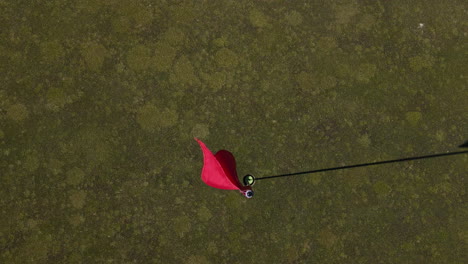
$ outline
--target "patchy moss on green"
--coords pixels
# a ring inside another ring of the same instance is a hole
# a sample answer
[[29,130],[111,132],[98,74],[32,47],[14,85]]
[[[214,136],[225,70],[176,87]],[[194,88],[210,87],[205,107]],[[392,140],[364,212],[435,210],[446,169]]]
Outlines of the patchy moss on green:
[[146,70],[150,66],[152,59],[150,55],[150,49],[144,45],[139,45],[134,47],[128,52],[127,59],[127,63],[129,68],[136,71],[142,71]]
[[70,215],[69,222],[72,226],[76,228],[78,226],[82,224],[85,220],[86,219],[82,216],[84,215],[79,214],[75,214],[71,216]]
[[360,65],[357,71],[356,78],[359,81],[364,83],[368,83],[374,76],[376,72],[376,67],[374,64],[366,63],[365,63]]
[[353,17],[357,15],[359,11],[359,7],[356,1],[350,1],[348,2],[343,4],[337,5],[336,4],[334,8],[335,10],[335,16],[336,22],[338,25],[343,24],[347,24],[351,22]]
[[217,38],[213,40],[213,44],[217,47],[221,47],[220,48],[228,46],[229,42],[226,36],[222,36],[222,37]]
[[208,208],[203,206],[199,208],[197,213],[200,220],[205,222],[206,221],[210,220],[213,216],[211,212]]
[[33,172],[39,168],[40,164],[38,153],[34,151],[35,152],[31,152],[26,155],[23,165],[28,171]]
[[210,89],[214,92],[215,92],[221,89],[226,85],[227,80],[227,74],[224,72],[215,72],[211,74],[203,73],[200,74],[200,78],[202,79],[203,83],[206,83]]
[[173,227],[175,234],[179,236],[181,238],[183,238],[187,232],[188,233],[191,230],[192,226],[191,222],[192,222],[188,216],[178,216],[178,217],[174,219]]
[[209,264],[211,263],[205,256],[199,255],[192,255],[183,263],[192,264]]
[[85,176],[85,173],[79,168],[75,167],[66,172],[66,182],[71,185],[76,185],[80,184],[83,180]]
[[259,28],[263,28],[269,26],[269,22],[270,18],[261,11],[259,10],[254,9],[249,12],[249,20],[252,25]]
[[193,136],[202,138],[212,150],[227,149],[234,153],[240,177],[250,172],[259,177],[435,153],[463,142],[466,89],[466,63],[463,56],[466,9],[460,1],[443,1],[424,4],[407,1],[314,1],[283,2],[274,0],[254,1],[185,1],[79,0],[75,1],[47,1],[46,5],[31,1],[0,1],[3,25],[0,37],[0,211],[0,263],[238,263],[242,262],[281,263],[464,263],[466,209],[464,210],[466,155],[368,167],[257,181],[254,199],[245,199],[238,191],[212,189],[200,180],[203,156]]
[[77,209],[81,209],[84,205],[86,201],[86,197],[87,195],[85,191],[83,190],[73,190],[75,191],[71,191],[69,198],[72,206]]
[[137,121],[144,130],[151,132],[161,128],[171,127],[171,126],[175,125],[178,119],[178,113],[175,111],[167,108],[163,109],[160,109],[155,106],[151,104],[143,105],[138,111],[137,116]]
[[360,144],[364,147],[369,147],[371,145],[371,141],[368,134],[363,134],[362,136],[358,138],[358,140],[359,144]]
[[320,245],[324,246],[329,249],[333,247],[337,242],[338,241],[338,237],[333,233],[331,229],[327,228],[322,230],[321,230],[318,235],[317,239]]
[[209,130],[209,126],[205,124],[196,124],[193,128],[191,133],[193,137],[202,138],[207,138],[210,133]]
[[14,104],[13,104],[7,107],[6,112],[8,117],[13,120],[17,122],[19,122],[24,120],[29,117],[29,112],[27,108],[24,104],[18,103]]
[[294,10],[285,14],[285,18],[287,23],[292,26],[296,26],[300,25],[303,21],[303,17],[302,17],[301,13],[298,12]]
[[51,40],[53,41],[42,42],[40,45],[40,53],[41,51],[42,59],[47,63],[61,63],[65,55],[65,51],[61,43],[56,40]]
[[373,188],[376,193],[379,197],[385,197],[391,193],[392,189],[389,185],[382,181],[379,181],[373,185]]
[[47,102],[47,105],[46,103],[47,108],[53,111],[57,111],[64,107],[67,104],[72,102],[71,98],[68,97],[63,89],[56,87],[52,87],[47,90],[46,98]]
[[309,182],[313,184],[314,186],[318,186],[320,183],[322,179],[322,175],[321,173],[318,173],[310,175],[310,177],[304,177],[304,182]]
[[167,44],[171,45],[172,46],[180,46],[184,44],[185,38],[185,34],[183,30],[177,27],[171,27],[163,34],[163,38]]
[[173,46],[168,43],[164,42],[160,42],[156,44],[155,51],[155,55],[153,59],[153,64],[154,68],[158,71],[167,71],[171,68],[174,58],[176,57],[177,51]]
[[417,56],[416,56],[409,58],[409,63],[410,67],[412,70],[417,72],[422,70],[426,68],[431,68],[434,63],[434,58],[430,55],[419,55]]
[[406,118],[407,121],[413,126],[418,124],[422,117],[422,116],[421,112],[415,111],[410,111],[405,114]]
[[108,52],[105,47],[101,44],[99,43],[91,42],[84,45],[83,46],[82,51],[82,55],[85,61],[88,68],[92,71],[99,72],[101,69]]
[[50,171],[55,175],[59,174],[63,172],[63,166],[65,165],[63,161],[53,158],[48,162],[47,166]]
[[192,64],[190,60],[186,56],[182,56],[175,62],[173,70],[171,73],[170,77],[170,81],[172,84],[179,85],[182,87],[192,87],[198,85],[199,85],[200,82],[198,78],[195,74],[195,72]]
[[218,50],[215,55],[216,61],[220,67],[231,68],[232,68],[236,67],[238,63],[238,59],[236,53],[231,50],[226,48],[221,48],[223,49]]

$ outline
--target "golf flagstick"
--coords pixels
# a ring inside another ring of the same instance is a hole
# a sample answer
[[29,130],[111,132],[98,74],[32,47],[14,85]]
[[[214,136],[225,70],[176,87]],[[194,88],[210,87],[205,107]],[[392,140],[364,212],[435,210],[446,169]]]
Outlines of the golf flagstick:
[[[349,169],[353,168],[371,166],[392,163],[423,159],[425,159],[455,155],[466,154],[468,153],[468,150],[462,151],[442,153],[422,156],[404,158],[382,161],[374,162],[343,166],[321,169],[299,172],[291,173],[260,177],[257,178],[252,175],[248,174],[249,175],[244,176],[243,181],[244,185],[249,186],[253,185],[256,181],[275,178],[292,176],[322,172],[337,170]],[[467,142],[457,147],[464,148],[468,148],[468,140]]]

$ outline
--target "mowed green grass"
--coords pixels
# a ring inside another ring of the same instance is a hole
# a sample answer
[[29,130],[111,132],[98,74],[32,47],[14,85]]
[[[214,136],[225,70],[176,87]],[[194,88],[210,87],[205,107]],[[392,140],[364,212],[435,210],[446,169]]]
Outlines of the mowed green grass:
[[227,149],[236,156],[240,178],[249,173],[256,177],[452,151],[468,137],[468,112],[466,80],[466,7],[462,1],[274,1],[105,1],[91,0],[0,1],[0,234],[0,263],[383,263],[464,263],[466,258],[466,191],[467,155],[257,181],[254,198],[247,200],[237,192],[212,189],[201,181],[202,154],[193,136],[202,139],[211,150]]

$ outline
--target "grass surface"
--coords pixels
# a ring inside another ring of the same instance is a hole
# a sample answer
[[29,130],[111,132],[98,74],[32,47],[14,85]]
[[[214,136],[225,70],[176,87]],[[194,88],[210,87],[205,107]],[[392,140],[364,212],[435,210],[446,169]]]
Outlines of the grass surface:
[[422,263],[466,263],[467,231],[466,193],[467,155],[260,181],[254,186],[255,198],[248,200],[236,192],[207,188],[199,178],[203,155],[193,137],[201,138],[211,150],[228,149],[236,156],[239,173],[261,176],[451,151],[468,138],[467,44],[467,4],[463,1],[235,1],[133,1],[61,0],[40,1],[2,0],[0,6],[0,263]]

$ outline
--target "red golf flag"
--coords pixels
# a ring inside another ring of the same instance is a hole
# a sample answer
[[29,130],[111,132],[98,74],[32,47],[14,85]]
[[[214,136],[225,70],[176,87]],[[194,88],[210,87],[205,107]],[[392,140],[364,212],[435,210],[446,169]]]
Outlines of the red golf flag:
[[204,164],[202,170],[201,179],[209,186],[220,189],[231,190],[239,190],[242,194],[248,198],[250,198],[253,196],[253,192],[250,186],[243,186],[239,181],[236,169],[236,164],[234,156],[230,152],[226,150],[222,150],[218,151],[215,155],[211,152],[201,140],[194,138],[199,144],[202,150],[204,158]]

